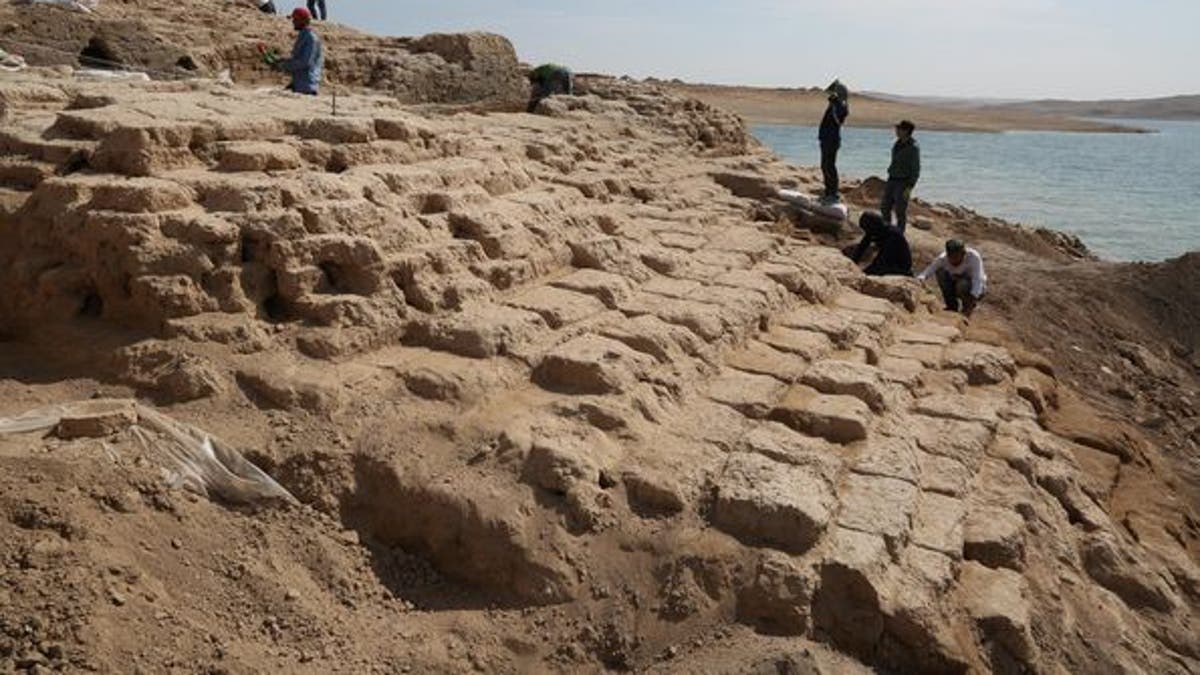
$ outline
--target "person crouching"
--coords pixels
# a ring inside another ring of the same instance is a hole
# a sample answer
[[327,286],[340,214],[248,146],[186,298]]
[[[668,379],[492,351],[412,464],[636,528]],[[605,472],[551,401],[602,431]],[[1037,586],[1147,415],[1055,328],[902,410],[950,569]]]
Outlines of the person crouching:
[[952,239],[945,243],[945,251],[916,277],[923,282],[931,276],[935,276],[939,285],[947,311],[960,312],[969,318],[985,294],[987,285],[987,279],[982,257],[976,249],[966,247],[962,240]]
[[533,113],[541,101],[551,96],[561,94],[574,95],[574,75],[570,69],[556,64],[543,64],[533,69],[528,76],[531,84],[531,97],[527,107],[527,113]]
[[911,250],[903,232],[894,227],[885,224],[880,214],[873,212],[863,212],[858,223],[864,234],[859,244],[852,250],[847,252],[848,257],[855,263],[859,263],[873,244],[879,249],[873,260],[863,272],[869,276],[912,276],[912,261]]

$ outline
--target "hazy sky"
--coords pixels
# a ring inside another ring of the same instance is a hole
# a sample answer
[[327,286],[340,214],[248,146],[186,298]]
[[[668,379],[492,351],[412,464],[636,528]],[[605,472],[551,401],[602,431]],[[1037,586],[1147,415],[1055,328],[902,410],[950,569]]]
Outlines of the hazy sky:
[[1200,0],[769,0],[436,0],[328,0],[332,18],[373,32],[394,35],[415,35],[433,31],[491,30],[508,36],[526,62],[558,61],[578,70],[712,82],[775,86],[811,86],[839,76],[854,89],[916,95],[1091,98],[1156,96],[1200,92]]

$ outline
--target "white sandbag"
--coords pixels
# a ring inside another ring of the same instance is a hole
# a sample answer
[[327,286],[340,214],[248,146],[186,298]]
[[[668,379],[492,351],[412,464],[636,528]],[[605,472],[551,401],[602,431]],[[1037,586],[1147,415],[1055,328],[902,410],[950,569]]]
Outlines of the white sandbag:
[[100,399],[56,405],[30,411],[16,417],[0,419],[0,435],[56,431],[61,436],[85,435],[92,430],[104,434],[128,432],[162,470],[166,481],[172,487],[234,503],[250,503],[272,500],[298,502],[292,495],[269,476],[244,458],[239,452],[197,427],[179,422],[153,409],[128,399]]
[[147,82],[151,80],[150,76],[146,73],[138,71],[114,70],[82,68],[75,70],[74,76],[80,79],[103,80],[136,81],[143,81]]
[[777,194],[781,198],[800,209],[828,218],[839,220],[846,220],[849,214],[847,206],[842,202],[831,204],[823,204],[819,201],[800,191],[781,189]]

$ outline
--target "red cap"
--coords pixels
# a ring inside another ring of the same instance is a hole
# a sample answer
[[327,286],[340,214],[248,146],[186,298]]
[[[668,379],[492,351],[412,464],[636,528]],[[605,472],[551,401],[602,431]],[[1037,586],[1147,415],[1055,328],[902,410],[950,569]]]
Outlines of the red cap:
[[295,8],[291,15],[291,19],[294,21],[298,20],[311,21],[312,17],[311,13],[305,8]]

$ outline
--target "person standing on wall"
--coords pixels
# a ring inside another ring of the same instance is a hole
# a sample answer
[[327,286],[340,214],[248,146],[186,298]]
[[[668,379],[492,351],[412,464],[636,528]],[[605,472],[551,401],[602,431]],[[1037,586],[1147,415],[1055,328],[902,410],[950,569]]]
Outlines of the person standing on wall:
[[286,89],[299,94],[317,96],[323,72],[323,44],[311,26],[312,16],[305,8],[297,8],[290,14],[297,36],[290,58],[281,60],[274,49],[267,50],[263,46],[263,60],[267,65],[290,74],[292,79]]
[[308,11],[315,19],[323,21],[327,20],[327,15],[326,0],[307,0]]
[[885,224],[891,225],[891,216],[894,208],[896,216],[896,226],[901,233],[905,232],[907,221],[907,209],[912,192],[919,180],[921,168],[920,149],[913,135],[916,126],[909,120],[903,120],[895,126],[896,141],[892,149],[891,161],[888,171],[888,177],[881,204],[881,215]]
[[836,164],[841,142],[841,129],[849,114],[848,97],[848,89],[838,79],[825,88],[828,95],[828,104],[819,128],[819,141],[821,157],[821,165],[824,181],[824,192],[821,200],[825,205],[840,202],[839,189],[839,176]]

